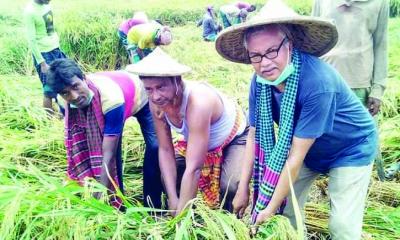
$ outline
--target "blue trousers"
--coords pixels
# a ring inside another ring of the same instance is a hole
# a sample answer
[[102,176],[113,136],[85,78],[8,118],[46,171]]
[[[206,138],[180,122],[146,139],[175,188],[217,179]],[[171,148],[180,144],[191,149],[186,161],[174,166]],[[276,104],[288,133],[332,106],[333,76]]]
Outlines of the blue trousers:
[[[161,197],[163,190],[163,186],[161,180],[161,174],[159,166],[158,155],[158,143],[154,126],[152,116],[150,110],[148,102],[141,110],[137,112],[134,116],[138,121],[146,145],[145,150],[143,168],[143,191],[144,207],[150,207],[161,208],[162,203],[161,201]],[[119,185],[121,192],[125,193],[124,192],[123,177],[123,164],[121,148],[121,138],[118,144],[116,165]],[[151,199],[151,204],[146,200]]]
[[144,206],[149,206],[147,199],[150,198],[151,200],[151,206],[154,206],[156,208],[161,208],[161,195],[163,191],[163,186],[161,180],[161,174],[159,166],[158,153],[158,143],[151,113],[148,102],[141,110],[134,115],[138,121],[146,145],[145,150],[143,168],[143,188]]
[[127,35],[123,32],[119,30],[118,32],[118,36],[121,43],[126,49],[128,45],[127,39]]

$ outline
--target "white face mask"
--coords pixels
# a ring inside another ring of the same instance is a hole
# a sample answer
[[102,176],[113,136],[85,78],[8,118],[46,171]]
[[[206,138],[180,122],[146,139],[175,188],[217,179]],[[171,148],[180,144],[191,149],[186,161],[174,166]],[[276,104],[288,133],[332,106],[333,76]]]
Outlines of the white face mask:
[[[87,100],[87,104],[86,102],[85,106],[88,106],[91,102],[94,96],[94,94],[89,88],[89,96]],[[78,108],[76,105],[72,104],[70,104],[70,107],[73,108]]]
[[284,69],[276,80],[272,81],[265,79],[262,77],[258,75],[257,76],[256,80],[258,83],[265,84],[269,85],[276,86],[280,84],[286,80],[294,71],[294,66],[292,62],[289,62],[289,54],[288,52],[287,63]]

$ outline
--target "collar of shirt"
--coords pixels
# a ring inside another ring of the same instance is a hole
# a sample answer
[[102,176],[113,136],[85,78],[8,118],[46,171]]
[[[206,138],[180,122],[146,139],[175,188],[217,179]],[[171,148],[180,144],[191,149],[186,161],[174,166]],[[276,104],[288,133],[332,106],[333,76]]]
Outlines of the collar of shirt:
[[354,2],[366,2],[370,0],[339,0],[337,5],[339,7],[343,5],[346,5],[347,7],[351,6]]

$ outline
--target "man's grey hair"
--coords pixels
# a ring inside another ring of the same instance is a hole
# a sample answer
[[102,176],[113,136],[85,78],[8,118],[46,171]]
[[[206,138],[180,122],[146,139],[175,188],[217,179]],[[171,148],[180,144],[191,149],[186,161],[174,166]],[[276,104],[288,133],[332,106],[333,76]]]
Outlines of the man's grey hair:
[[291,41],[292,43],[292,35],[287,25],[283,24],[271,24],[267,25],[264,25],[252,27],[246,30],[244,34],[244,36],[243,43],[246,50],[248,49],[248,43],[247,45],[248,40],[251,36],[256,35],[262,32],[267,31],[271,29],[278,29],[278,30],[282,36],[283,37],[287,37],[290,43]]

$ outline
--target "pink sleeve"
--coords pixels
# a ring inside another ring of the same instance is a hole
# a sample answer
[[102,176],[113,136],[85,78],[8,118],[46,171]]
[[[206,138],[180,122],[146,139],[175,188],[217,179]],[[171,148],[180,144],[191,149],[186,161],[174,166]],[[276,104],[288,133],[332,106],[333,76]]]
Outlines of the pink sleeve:
[[138,19],[136,19],[133,18],[129,20],[129,28],[130,28],[137,25],[144,23],[146,23],[142,20]]
[[244,9],[243,8],[247,9],[251,7],[251,4],[250,4],[246,2],[239,1],[234,5],[240,9]]
[[136,103],[135,102],[135,87],[136,89],[135,82],[131,79],[131,75],[123,71],[110,71],[106,72],[102,72],[98,73],[97,74],[109,77],[111,79],[116,83],[118,84],[122,91],[124,96],[125,108],[124,118],[125,120],[132,115],[132,110],[133,110]]

